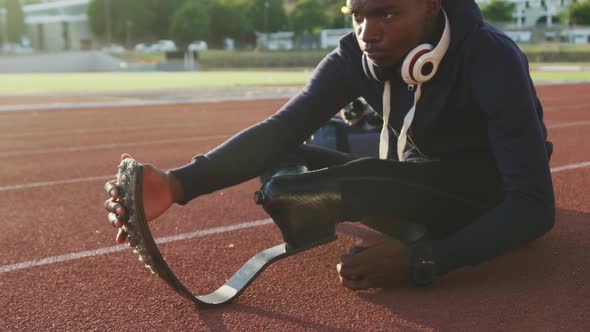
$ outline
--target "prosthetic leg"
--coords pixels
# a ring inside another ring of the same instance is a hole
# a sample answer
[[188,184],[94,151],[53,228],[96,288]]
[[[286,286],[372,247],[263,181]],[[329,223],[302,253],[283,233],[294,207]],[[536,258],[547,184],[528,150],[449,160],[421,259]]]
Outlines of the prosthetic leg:
[[[284,182],[282,176],[270,180],[256,196],[257,202],[263,205],[266,210],[272,212],[271,216],[277,220],[283,234],[289,241],[263,251],[251,258],[222,286],[212,293],[204,295],[193,295],[175,275],[162,256],[148,226],[143,206],[142,187],[143,165],[132,159],[124,159],[119,166],[116,184],[120,191],[118,202],[126,208],[128,213],[128,220],[124,223],[123,228],[128,234],[127,240],[134,253],[139,254],[139,259],[151,273],[160,277],[176,292],[200,307],[208,307],[228,303],[237,298],[262,271],[275,261],[334,240],[335,238],[334,226],[325,221],[319,232],[314,232],[312,223],[297,225],[291,222],[284,221],[283,217],[306,218],[305,213],[299,212],[297,208],[286,208],[285,204],[299,204],[303,208],[306,203],[317,206],[324,203],[321,198],[297,199],[297,195],[289,195],[283,185],[288,185],[288,178]],[[326,199],[336,199],[335,194],[326,194]],[[282,208],[289,212],[282,212]],[[303,167],[300,171],[306,171]]]
[[[240,295],[266,267],[278,260],[332,241],[336,239],[335,228],[336,224],[343,221],[341,192],[337,179],[320,174],[321,170],[307,172],[306,167],[297,167],[281,171],[270,178],[255,195],[255,201],[264,208],[281,230],[285,243],[276,246],[260,252],[249,260],[222,286],[212,293],[204,295],[194,295],[179,281],[162,256],[148,226],[143,207],[142,186],[143,166],[135,160],[125,158],[119,166],[116,184],[121,194],[118,200],[127,210],[129,218],[122,227],[127,232],[129,245],[139,255],[139,259],[151,272],[164,280],[173,290],[200,307],[214,306],[229,303]],[[395,226],[387,232],[397,232],[410,240],[423,236],[422,228],[403,226]],[[378,226],[387,224],[383,219],[375,218],[370,226],[379,230]]]

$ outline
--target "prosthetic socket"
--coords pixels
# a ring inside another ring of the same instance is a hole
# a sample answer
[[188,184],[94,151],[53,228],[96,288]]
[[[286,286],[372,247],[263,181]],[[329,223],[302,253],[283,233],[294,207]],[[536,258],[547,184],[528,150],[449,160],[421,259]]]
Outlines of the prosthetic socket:
[[306,167],[301,167],[291,172],[281,172],[262,185],[261,190],[255,193],[255,200],[272,218],[279,228],[287,245],[297,249],[307,247],[311,247],[335,238],[335,225],[342,220],[342,195],[336,179],[330,177],[318,176],[320,171],[305,172]]

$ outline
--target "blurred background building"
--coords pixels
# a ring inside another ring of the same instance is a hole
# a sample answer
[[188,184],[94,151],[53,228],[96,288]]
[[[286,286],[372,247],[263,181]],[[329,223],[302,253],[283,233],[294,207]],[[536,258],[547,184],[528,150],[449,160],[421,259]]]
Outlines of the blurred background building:
[[[528,28],[538,26],[544,26],[550,28],[563,24],[567,24],[567,22],[561,22],[560,14],[570,5],[575,1],[573,0],[506,0],[506,1],[515,5],[515,9],[512,15],[514,19],[512,28]],[[479,4],[489,4],[494,0],[475,0]]]
[[23,6],[29,39],[32,47],[38,50],[53,51],[90,49],[92,42],[92,36],[89,25],[88,18],[86,13],[90,0],[63,0],[51,1],[47,0],[41,3]]

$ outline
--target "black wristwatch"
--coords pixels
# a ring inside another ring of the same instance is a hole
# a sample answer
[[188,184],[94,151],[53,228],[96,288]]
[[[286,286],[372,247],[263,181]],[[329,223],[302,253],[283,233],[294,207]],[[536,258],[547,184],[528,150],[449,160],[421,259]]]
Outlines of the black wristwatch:
[[412,274],[414,285],[418,287],[426,287],[431,286],[436,275],[436,263],[432,251],[432,244],[430,240],[426,239],[421,239],[411,245],[413,255]]

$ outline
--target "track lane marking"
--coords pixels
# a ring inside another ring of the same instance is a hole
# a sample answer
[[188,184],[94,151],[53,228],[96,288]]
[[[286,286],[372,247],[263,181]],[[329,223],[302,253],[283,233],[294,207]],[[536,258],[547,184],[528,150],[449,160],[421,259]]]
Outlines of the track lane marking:
[[119,132],[122,130],[129,131],[152,130],[174,128],[194,128],[196,129],[201,128],[199,123],[180,123],[178,124],[164,124],[156,126],[125,126],[124,128],[120,127],[98,128],[76,129],[67,130],[47,131],[40,130],[32,132],[23,132],[16,134],[10,134],[0,135],[0,138],[8,138],[41,137],[64,135],[86,134],[91,133]]
[[[114,253],[130,249],[128,245],[117,245],[98,249],[49,257],[41,259],[22,262],[9,265],[0,266],[0,274],[15,271],[36,267],[55,264],[89,257],[93,257],[106,254]],[[155,239],[157,244],[161,244],[174,242],[207,236],[208,235],[221,234],[243,229],[252,228],[272,224],[272,219],[264,219],[262,220],[252,221],[233,225],[206,229],[174,236],[162,237]]]
[[[105,102],[60,102],[36,104],[6,105],[0,106],[0,113],[38,111],[62,111],[113,108],[129,107],[162,106],[187,105],[194,104],[206,104],[223,102],[244,101],[280,100],[292,98],[303,86],[301,85],[293,85],[294,90],[279,92],[275,91],[258,95],[250,95],[222,97],[206,96],[190,99],[179,98],[164,100],[145,100],[133,98],[119,101]],[[557,87],[566,85],[583,86],[587,85],[588,81],[581,81],[577,82],[556,83],[548,82],[540,82],[534,85],[541,85],[546,88]],[[541,98],[543,104],[548,103],[566,101],[566,98],[554,98],[549,97],[545,99]],[[540,95],[547,95],[546,92]],[[23,98],[28,97],[23,94]]]
[[[40,131],[19,133],[20,134],[0,134],[0,139],[14,139],[28,137],[43,137],[50,136],[83,134],[94,133],[117,132],[123,129],[120,127],[111,127],[109,128],[94,128],[80,129],[64,130],[44,132]],[[194,128],[196,129],[201,128],[199,123],[193,123],[166,124],[155,126],[133,126],[123,128],[128,131],[155,130],[173,128]],[[574,126],[590,125],[590,121],[577,121],[575,122],[568,122],[552,124],[546,124],[548,129],[553,129]]]
[[583,162],[575,164],[562,166],[553,168],[551,170],[552,173],[560,173],[560,172],[572,170],[581,168],[590,167],[590,161],[586,162]]
[[[117,175],[109,175],[105,176],[101,176],[82,178],[64,180],[60,180],[43,182],[39,182],[24,184],[16,185],[0,186],[0,192],[6,191],[21,190],[42,187],[55,186],[57,185],[72,184],[105,180],[115,179]],[[550,169],[552,173],[558,173],[575,169],[590,167],[590,161],[556,167]]]
[[117,175],[113,174],[108,176],[101,176],[82,178],[63,180],[40,182],[16,185],[0,186],[0,192],[5,191],[9,191],[27,189],[42,187],[46,187],[67,184],[71,184],[89,182],[104,180],[115,179]]
[[0,158],[7,157],[47,154],[69,152],[84,152],[88,151],[108,149],[124,147],[133,147],[151,145],[176,143],[191,142],[205,141],[219,139],[226,139],[232,136],[224,133],[224,135],[216,135],[185,138],[170,139],[156,140],[144,142],[124,143],[103,144],[79,146],[60,148],[33,150],[24,150],[0,153]]
[[295,92],[276,92],[267,94],[260,96],[232,96],[220,98],[221,97],[204,97],[186,100],[180,99],[174,99],[159,101],[140,100],[136,101],[100,102],[64,103],[38,104],[12,105],[4,106],[0,106],[0,113],[47,111],[59,112],[60,111],[83,110],[87,110],[111,108],[160,106],[170,106],[200,104],[210,104],[223,102],[256,101],[270,101],[288,99],[297,93]]
[[551,125],[547,125],[547,129],[556,129],[569,127],[580,126],[590,125],[590,121],[577,121],[575,122],[569,122],[559,123]]
[[544,107],[544,113],[552,113],[557,112],[568,111],[585,110],[590,109],[590,104],[576,104],[578,105],[574,105],[554,106]]
[[[49,154],[53,153],[82,152],[95,150],[108,149],[122,147],[132,147],[143,146],[153,144],[167,144],[177,142],[188,142],[221,139],[231,137],[231,135],[228,134],[224,135],[212,135],[199,137],[172,139],[158,140],[147,142],[121,143],[105,144],[68,147],[32,150],[27,150],[4,152],[0,152],[0,158],[5,157],[9,157],[31,155]],[[590,125],[590,121],[577,121],[573,122],[565,122],[546,126],[547,129],[557,129],[571,127]],[[190,125],[166,126],[166,128],[171,128],[190,127],[195,125],[190,124]],[[155,129],[160,127],[137,127],[133,129]]]

